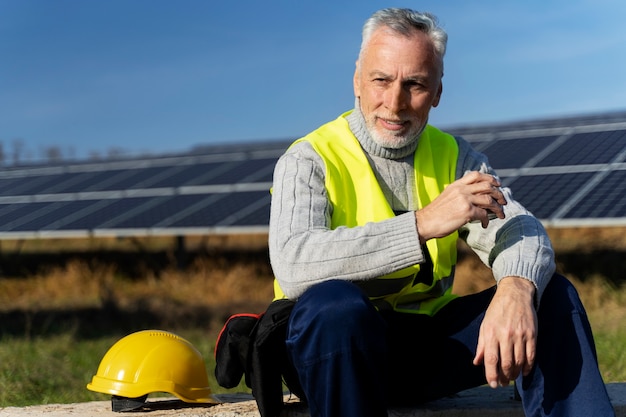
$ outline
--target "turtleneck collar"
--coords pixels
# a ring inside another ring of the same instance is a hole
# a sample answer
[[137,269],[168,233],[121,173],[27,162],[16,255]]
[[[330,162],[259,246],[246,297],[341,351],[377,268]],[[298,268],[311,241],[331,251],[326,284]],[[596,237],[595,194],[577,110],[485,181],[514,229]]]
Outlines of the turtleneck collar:
[[370,155],[388,159],[402,159],[416,151],[419,135],[417,135],[415,139],[405,146],[399,149],[387,148],[380,145],[372,139],[367,128],[364,117],[360,109],[360,103],[358,98],[356,97],[354,111],[346,117],[351,130],[365,151]]

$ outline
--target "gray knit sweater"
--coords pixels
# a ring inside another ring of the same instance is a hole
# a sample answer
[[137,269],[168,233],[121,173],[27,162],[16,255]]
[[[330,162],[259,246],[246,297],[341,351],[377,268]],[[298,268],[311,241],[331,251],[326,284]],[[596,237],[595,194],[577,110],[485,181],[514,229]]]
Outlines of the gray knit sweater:
[[[329,228],[332,209],[326,195],[324,165],[321,158],[306,141],[293,146],[280,158],[275,167],[269,233],[270,261],[276,277],[287,298],[297,299],[306,289],[315,284],[329,279],[369,280],[424,261],[426,256],[421,249],[414,211],[418,210],[413,167],[413,155],[419,140],[403,149],[380,148],[370,137],[357,104],[354,111],[347,117],[350,128],[366,153],[388,201],[395,212],[407,212],[390,219],[353,228],[340,227],[333,230]],[[513,199],[509,189],[503,188],[508,204],[504,206],[506,219],[490,221],[489,228],[483,229],[480,223],[468,223],[458,233],[478,255],[482,261],[492,269],[496,281],[508,276],[518,276],[532,281],[536,285],[538,301],[555,269],[554,256],[551,244],[541,223],[520,204]],[[496,175],[484,155],[473,150],[465,140],[458,138],[459,150],[456,177],[460,178],[468,171],[476,170]]]

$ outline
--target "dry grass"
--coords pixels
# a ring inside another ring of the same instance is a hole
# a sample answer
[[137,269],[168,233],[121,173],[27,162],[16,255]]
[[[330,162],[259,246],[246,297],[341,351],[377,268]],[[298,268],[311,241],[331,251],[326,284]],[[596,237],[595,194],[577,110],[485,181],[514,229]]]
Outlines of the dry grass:
[[[226,315],[243,311],[260,311],[272,299],[272,275],[266,255],[266,235],[259,234],[239,236],[192,236],[185,239],[186,250],[196,254],[184,269],[178,267],[175,254],[177,241],[173,238],[161,237],[146,238],[2,242],[2,252],[6,261],[26,254],[33,257],[22,262],[31,265],[41,253],[59,261],[55,264],[47,263],[33,273],[17,277],[0,277],[0,312],[6,321],[8,312],[47,315],[58,311],[82,313],[86,311],[111,310],[125,317],[140,314],[151,314],[154,322],[164,317],[169,318],[168,325],[179,324],[178,319],[193,323],[208,322],[216,326]],[[625,257],[626,247],[626,227],[616,228],[588,228],[552,229],[548,231],[555,247],[559,270],[572,280],[578,289],[595,328],[608,331],[616,330],[626,319]],[[461,246],[454,291],[459,294],[473,293],[494,284],[491,272],[466,247]],[[90,255],[100,253],[117,253],[120,261],[105,260]],[[153,264],[145,260],[159,252],[162,260]],[[91,257],[62,257],[66,254],[88,253]],[[102,319],[110,319],[110,314]]]
[[[3,253],[10,257],[10,253],[39,253],[53,246],[58,252],[69,251],[93,252],[112,250],[149,252],[170,249],[168,265],[163,268],[139,268],[141,276],[130,276],[116,263],[73,258],[56,266],[48,267],[30,276],[0,278],[0,312],[15,311],[42,311],[99,308],[112,303],[121,309],[146,308],[152,311],[185,307],[190,308],[203,307],[212,309],[260,308],[272,298],[272,276],[267,259],[261,256],[254,259],[220,256],[225,250],[262,251],[266,244],[266,235],[248,235],[244,236],[199,236],[186,238],[186,248],[205,254],[195,257],[185,269],[178,268],[171,253],[175,241],[170,238],[81,240],[3,242]],[[623,276],[602,272],[604,259],[588,269],[596,272],[590,274],[574,264],[577,259],[593,259],[594,253],[611,249],[615,258],[619,259],[626,249],[626,228],[553,229],[548,230],[558,255],[559,267],[578,287],[585,304],[593,316],[596,310],[603,312],[596,315],[599,321],[609,309],[613,315],[623,319],[626,302],[619,287],[624,283],[623,269],[617,268]],[[493,284],[491,272],[467,248],[462,247],[454,290],[460,294],[476,292]]]
[[626,248],[626,226],[619,227],[588,227],[566,228],[556,228],[548,229],[548,234],[557,253],[588,253],[594,251],[608,250],[625,252]]
[[209,259],[198,259],[191,267],[184,271],[173,268],[166,269],[157,276],[149,273],[142,281],[118,280],[110,280],[105,285],[105,291],[122,305],[127,304],[132,304],[135,299],[169,300],[174,304],[198,306],[205,305],[213,307],[262,301],[267,304],[271,298],[271,277],[258,277],[255,265],[248,265],[236,264],[231,266],[217,265]]
[[112,275],[112,270],[104,265],[94,270],[84,263],[78,262],[72,262],[62,267],[56,268],[48,272],[23,279],[4,279],[0,281],[0,310],[4,311],[17,310],[32,311],[62,308],[81,308],[98,304],[100,297],[99,289],[100,283]]
[[[114,266],[101,264],[94,267],[78,259],[40,275],[18,279],[0,280],[0,315],[4,315],[6,320],[16,314],[25,324],[24,334],[31,336],[64,325],[50,321],[89,321],[93,332],[116,325],[113,321],[132,321],[136,327],[159,326],[163,327],[202,326],[212,330],[223,323],[224,317],[239,311],[260,312],[272,298],[272,276],[259,276],[257,265],[218,265],[210,259],[198,259],[193,265],[183,271],[174,267],[168,268],[157,275],[149,274],[140,279],[131,279],[117,275]],[[44,321],[40,326],[32,323],[32,315]],[[19,329],[12,328],[11,332],[20,335]]]

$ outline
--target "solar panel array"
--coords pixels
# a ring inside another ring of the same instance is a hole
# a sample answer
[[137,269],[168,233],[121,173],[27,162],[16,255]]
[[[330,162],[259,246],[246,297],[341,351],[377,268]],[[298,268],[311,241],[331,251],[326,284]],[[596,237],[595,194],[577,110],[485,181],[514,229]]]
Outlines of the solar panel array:
[[[0,239],[60,237],[173,235],[180,236],[195,234],[266,232],[269,218],[270,190],[274,164],[290,142],[273,142],[206,147],[184,154],[110,161],[7,168],[0,170]],[[523,123],[450,128],[451,133],[463,136],[488,157],[505,185],[511,187],[516,198],[549,226],[626,225],[626,112],[599,116],[546,120]]]
[[597,226],[626,225],[626,113],[615,113],[610,115],[573,119],[564,119],[514,125],[504,125],[462,130],[455,132],[461,134],[473,144],[475,148],[488,156],[491,164],[497,171],[504,185],[512,189],[515,197],[548,226]]
[[7,169],[0,171],[0,239],[60,237],[176,235],[265,231],[268,225],[271,181],[275,162],[287,145],[284,141],[275,143],[207,148],[206,152],[105,162]]

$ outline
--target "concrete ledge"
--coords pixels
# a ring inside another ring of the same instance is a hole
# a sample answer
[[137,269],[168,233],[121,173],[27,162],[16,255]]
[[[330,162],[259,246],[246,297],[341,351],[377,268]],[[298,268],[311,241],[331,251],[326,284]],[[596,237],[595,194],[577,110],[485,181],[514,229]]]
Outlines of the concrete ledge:
[[[187,404],[175,399],[150,399],[144,408],[136,412],[118,413],[111,411],[111,401],[104,401],[70,404],[58,404],[24,407],[12,407],[0,408],[0,416],[22,417],[46,415],[52,417],[70,416],[93,417],[113,417],[130,416],[169,417],[173,416],[188,417],[260,417],[256,404],[250,395],[242,394],[226,394],[214,396],[223,403],[212,405],[197,405]],[[520,402],[513,399],[513,387],[494,390],[486,387],[480,387],[460,393],[456,396],[429,403],[417,408],[395,408],[390,410],[389,417],[501,417],[524,417]],[[626,383],[606,384],[617,417],[626,417]],[[296,400],[289,400],[281,417],[309,417],[308,409]]]

